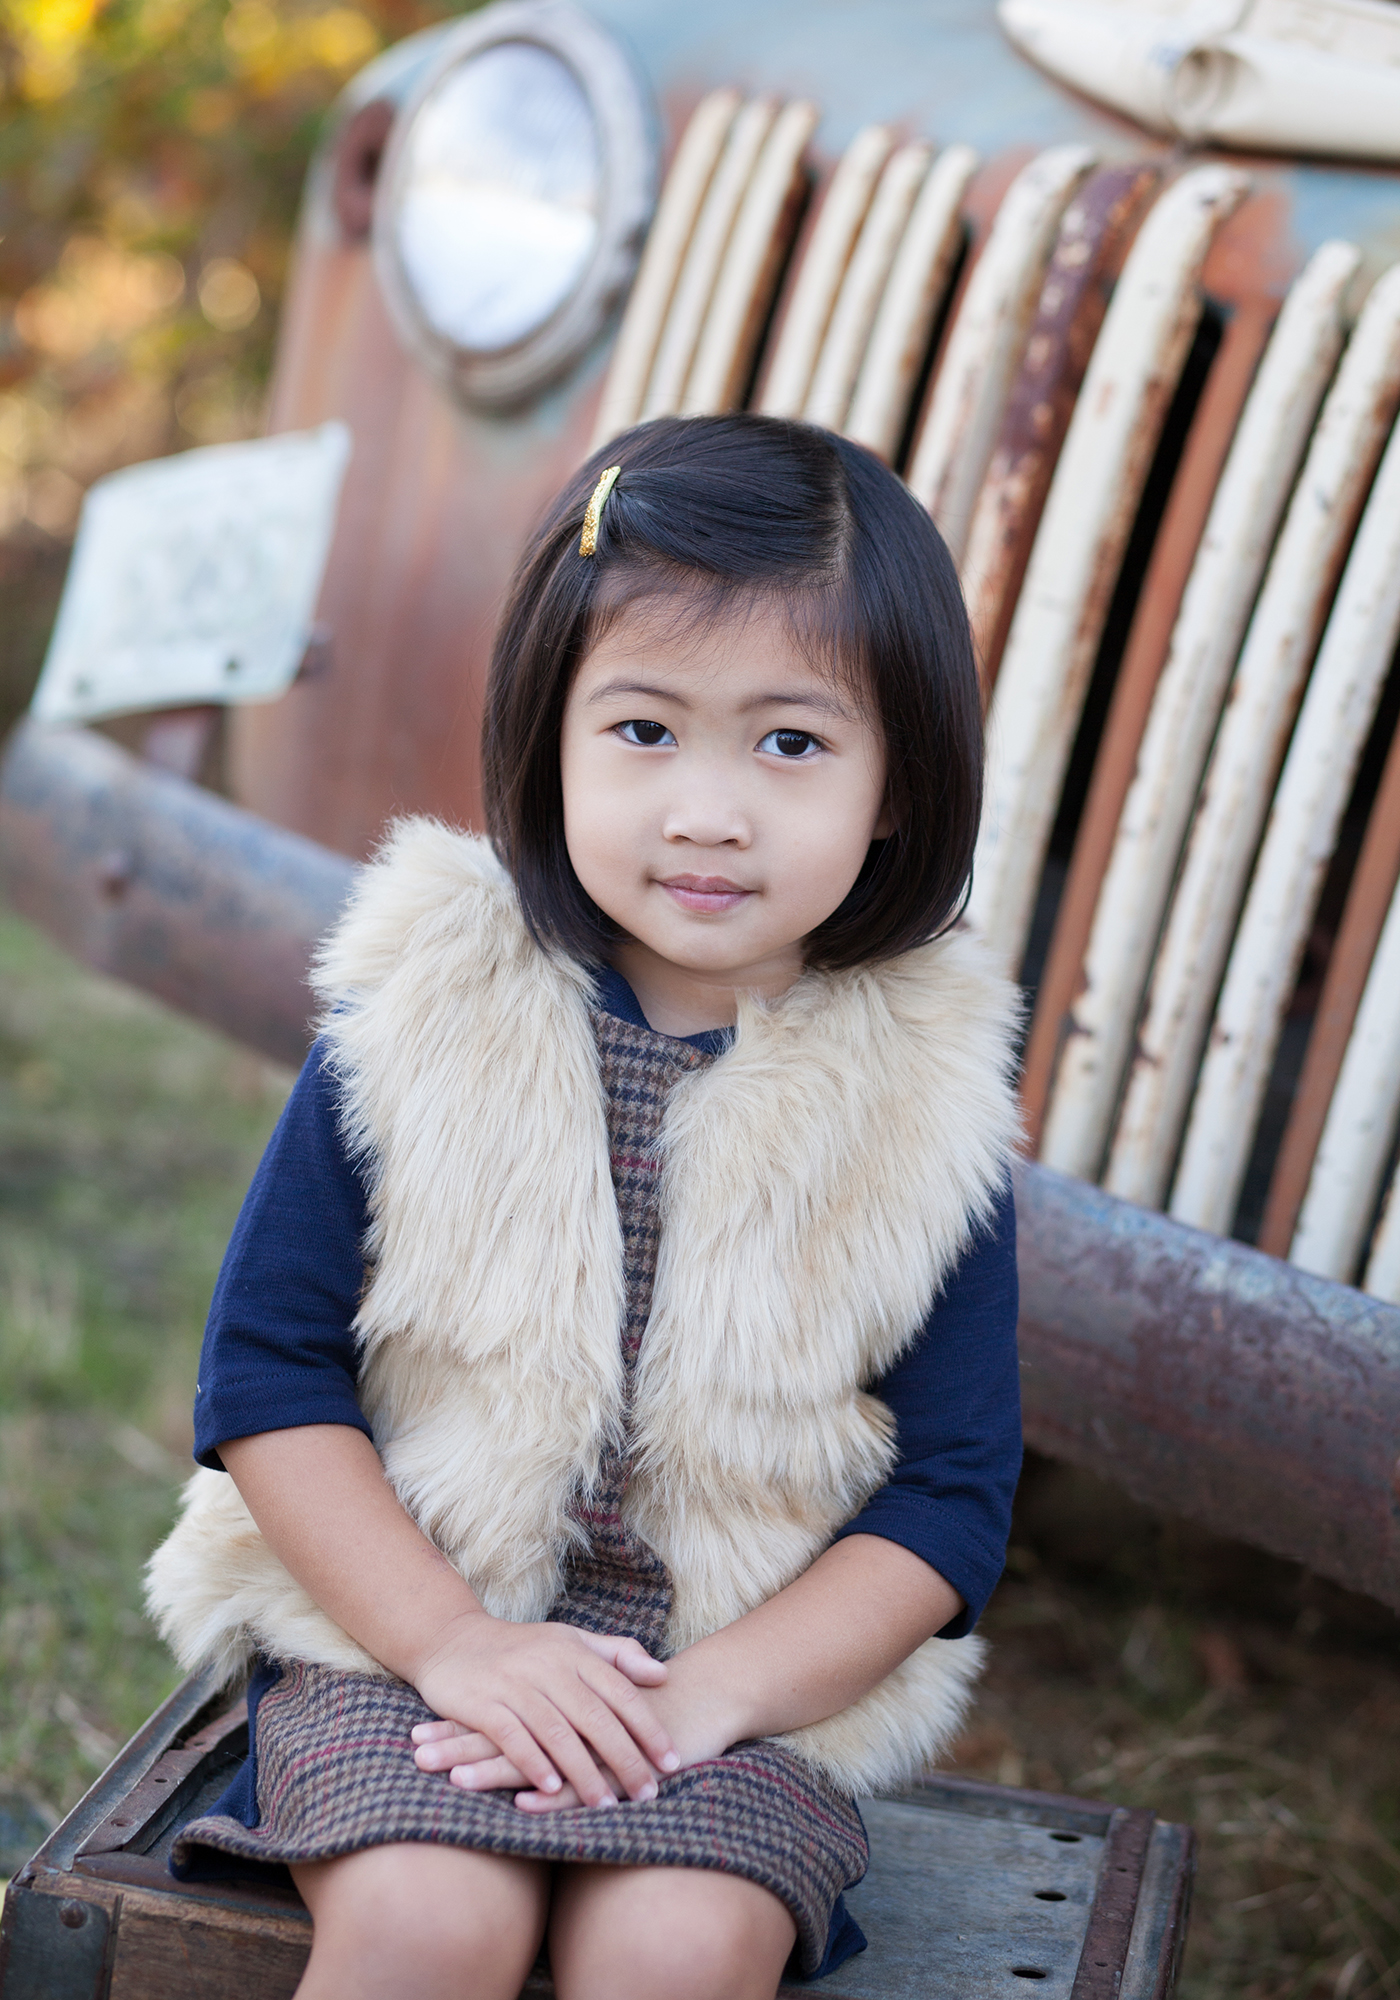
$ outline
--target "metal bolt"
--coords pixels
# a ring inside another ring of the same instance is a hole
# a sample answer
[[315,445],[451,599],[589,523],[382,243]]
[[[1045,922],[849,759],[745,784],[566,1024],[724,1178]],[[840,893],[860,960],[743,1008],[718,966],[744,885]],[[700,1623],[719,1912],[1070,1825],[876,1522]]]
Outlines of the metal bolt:
[[76,1929],[84,1927],[88,1918],[88,1912],[85,1905],[76,1901],[65,1901],[61,1906],[59,1913],[60,1922],[66,1927]]

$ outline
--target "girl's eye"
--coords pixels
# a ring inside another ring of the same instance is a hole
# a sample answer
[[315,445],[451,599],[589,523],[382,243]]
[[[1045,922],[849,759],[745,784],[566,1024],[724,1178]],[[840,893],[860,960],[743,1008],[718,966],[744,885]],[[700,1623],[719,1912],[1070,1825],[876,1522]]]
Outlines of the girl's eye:
[[808,732],[786,729],[779,729],[768,733],[759,744],[759,749],[790,760],[803,759],[820,748],[818,740]]
[[625,740],[645,747],[674,746],[675,740],[669,729],[657,722],[645,720],[630,720],[618,725],[618,731]]

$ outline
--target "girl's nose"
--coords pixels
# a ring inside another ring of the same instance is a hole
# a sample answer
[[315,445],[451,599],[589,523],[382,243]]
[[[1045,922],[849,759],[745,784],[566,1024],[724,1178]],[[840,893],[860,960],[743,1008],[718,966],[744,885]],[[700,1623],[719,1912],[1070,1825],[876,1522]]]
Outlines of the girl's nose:
[[732,845],[745,850],[752,843],[752,825],[739,799],[726,787],[700,783],[687,787],[682,795],[672,800],[663,820],[663,837],[669,841],[684,841],[697,846],[712,847]]

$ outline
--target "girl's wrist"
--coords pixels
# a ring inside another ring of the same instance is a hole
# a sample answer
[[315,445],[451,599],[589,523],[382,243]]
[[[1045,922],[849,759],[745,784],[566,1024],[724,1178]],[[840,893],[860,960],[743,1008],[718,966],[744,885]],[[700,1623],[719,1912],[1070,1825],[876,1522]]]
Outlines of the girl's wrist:
[[669,1663],[669,1676],[665,1694],[687,1718],[686,1734],[695,1733],[713,1747],[710,1754],[719,1754],[753,1734],[748,1707],[732,1676],[724,1672],[720,1661],[707,1656],[705,1641],[674,1657]]
[[487,1611],[479,1605],[459,1607],[437,1622],[408,1647],[395,1668],[400,1677],[410,1683],[432,1705],[426,1686],[440,1668],[450,1660],[460,1661],[463,1640],[471,1641],[487,1626],[495,1622]]

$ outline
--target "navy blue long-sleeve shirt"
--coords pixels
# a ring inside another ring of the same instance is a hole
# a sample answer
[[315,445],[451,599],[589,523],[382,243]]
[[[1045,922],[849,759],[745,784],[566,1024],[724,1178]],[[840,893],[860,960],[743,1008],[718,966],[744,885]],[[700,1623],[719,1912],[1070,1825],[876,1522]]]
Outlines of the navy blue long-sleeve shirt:
[[[372,1434],[357,1398],[358,1355],[352,1327],[364,1281],[362,1243],[368,1218],[365,1180],[341,1139],[335,1084],[318,1043],[297,1080],[243,1205],[216,1286],[203,1344],[195,1409],[195,1457],[204,1466],[223,1470],[217,1447],[225,1440],[308,1424],[342,1423]],[[989,1225],[976,1236],[942,1290],[918,1339],[884,1378],[868,1385],[895,1415],[898,1459],[889,1480],[838,1534],[871,1533],[899,1543],[929,1562],[963,1597],[966,1607],[941,1636],[957,1638],[973,1627],[1001,1573],[1022,1450],[1015,1338],[1017,1307],[1014,1206],[1008,1186]],[[647,1027],[632,991],[616,973],[599,977],[599,1001],[612,1014]],[[729,1031],[686,1038],[711,1052],[725,1046]]]

